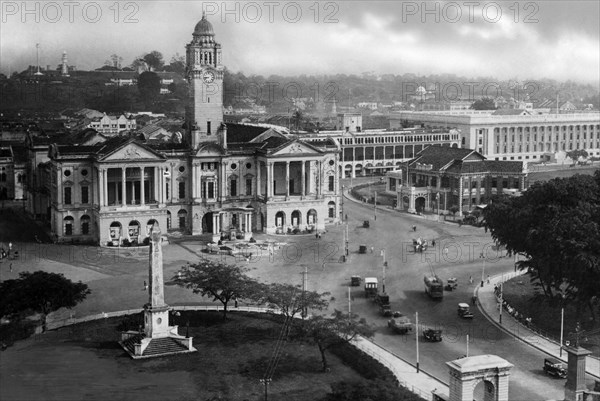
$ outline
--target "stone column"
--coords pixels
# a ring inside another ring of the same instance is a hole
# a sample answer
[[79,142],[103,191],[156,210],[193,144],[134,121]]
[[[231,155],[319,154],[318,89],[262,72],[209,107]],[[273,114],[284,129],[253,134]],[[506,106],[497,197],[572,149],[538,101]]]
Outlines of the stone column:
[[176,181],[175,177],[175,173],[174,164],[171,164],[170,169],[170,198],[171,202],[173,202],[175,190]]
[[195,201],[196,198],[198,198],[197,180],[197,176],[198,172],[197,167],[194,163],[192,166],[191,175],[191,193],[192,201]]
[[479,205],[481,200],[481,190],[482,186],[481,183],[481,179],[478,179],[476,183],[476,201],[477,205]]
[[219,200],[220,202],[224,201],[227,192],[226,191],[227,186],[226,173],[226,167],[227,163],[225,162],[221,162],[221,168],[219,172],[220,179],[219,186]]
[[153,166],[153,197],[153,201],[157,203],[161,203],[160,196],[160,189],[159,178],[161,169],[159,167],[155,166],[154,168]]
[[458,200],[459,204],[458,205],[459,209],[458,213],[459,217],[462,217],[463,213],[462,214],[463,196],[463,180],[461,176],[458,180],[459,180],[458,193]]
[[317,197],[320,197],[322,192],[323,179],[322,168],[322,162],[319,160],[317,163],[317,172],[318,182],[316,190],[317,194]]
[[217,212],[213,212],[212,219],[213,217],[213,234],[217,234],[219,233],[218,220],[218,214]]
[[592,352],[580,347],[577,344],[574,346],[565,347],[568,354],[567,375],[567,379],[564,392],[565,396],[564,401],[578,401],[582,400],[582,393],[587,389],[586,384],[586,357]]
[[145,169],[144,167],[140,167],[140,171],[141,175],[140,180],[140,204],[143,205],[145,204]]
[[[121,175],[122,177],[122,181],[121,185],[122,191],[122,195],[121,204],[126,207],[126,167],[122,167],[121,169],[122,173]],[[117,186],[115,184],[115,204],[117,199],[116,195],[118,194]],[[132,200],[134,197],[132,193],[132,195]]]
[[301,194],[303,198],[306,196],[306,173],[305,169],[306,161],[304,160],[302,160],[301,179]]
[[286,178],[285,182],[286,186],[286,197],[289,197],[290,195],[290,172],[290,162],[288,161],[286,161]]
[[255,199],[261,196],[261,165],[260,161],[257,161],[256,166],[257,173],[256,176],[256,184],[255,195]]
[[267,165],[267,198],[269,199],[273,197],[274,190],[273,185],[273,177],[274,179],[273,172],[273,164],[275,163],[269,162]]
[[98,195],[98,203],[100,207],[104,206],[104,173],[103,169],[98,169],[98,191],[97,189]]

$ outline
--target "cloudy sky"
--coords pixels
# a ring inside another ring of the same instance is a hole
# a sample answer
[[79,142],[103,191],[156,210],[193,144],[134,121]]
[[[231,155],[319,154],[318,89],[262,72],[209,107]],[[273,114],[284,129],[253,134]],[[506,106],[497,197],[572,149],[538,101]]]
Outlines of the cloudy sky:
[[303,1],[291,2],[269,1],[245,2],[155,1],[61,1],[52,2],[1,1],[0,70],[4,73],[23,69],[36,61],[36,43],[40,43],[40,64],[56,66],[64,49],[68,53],[69,63],[82,70],[97,68],[114,53],[122,57],[126,66],[137,56],[155,49],[162,52],[168,61],[174,53],[185,54],[185,44],[190,41],[192,32],[204,9],[215,30],[217,41],[223,45],[224,61],[229,70],[261,75],[333,74],[337,73],[358,74],[365,72],[401,74],[405,73],[428,74],[448,73],[471,77],[492,76],[501,79],[552,78],[562,80],[570,79],[598,85],[600,78],[600,1],[542,1],[504,2],[340,1]]

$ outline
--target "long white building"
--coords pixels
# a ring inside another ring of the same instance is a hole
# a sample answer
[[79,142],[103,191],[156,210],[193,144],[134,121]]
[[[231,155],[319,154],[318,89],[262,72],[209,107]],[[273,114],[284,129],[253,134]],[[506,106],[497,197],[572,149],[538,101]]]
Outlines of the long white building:
[[560,114],[533,114],[524,110],[512,110],[508,115],[501,112],[465,110],[465,111],[414,112],[399,112],[390,117],[390,125],[392,129],[406,123],[421,124],[426,128],[456,128],[460,133],[461,147],[473,149],[491,160],[511,160],[529,162],[554,159],[564,159],[566,152],[577,149],[586,150],[590,156],[600,156],[600,112]]

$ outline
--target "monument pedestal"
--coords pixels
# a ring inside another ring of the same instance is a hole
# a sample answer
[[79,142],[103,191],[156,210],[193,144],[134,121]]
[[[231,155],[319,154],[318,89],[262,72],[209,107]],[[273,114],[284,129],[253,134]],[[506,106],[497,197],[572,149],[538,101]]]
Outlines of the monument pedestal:
[[149,302],[144,305],[144,331],[130,331],[122,333],[120,344],[134,359],[139,359],[183,353],[195,352],[196,350],[192,345],[192,338],[179,336],[177,326],[169,326],[169,307],[164,301],[164,287],[161,236],[156,224],[152,229],[150,236],[149,269]]

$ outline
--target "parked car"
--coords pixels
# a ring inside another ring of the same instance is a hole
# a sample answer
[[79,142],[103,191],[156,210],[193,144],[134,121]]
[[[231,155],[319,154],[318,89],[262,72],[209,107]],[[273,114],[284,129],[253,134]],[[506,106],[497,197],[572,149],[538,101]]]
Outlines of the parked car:
[[442,340],[442,330],[440,330],[428,328],[428,329],[423,330],[423,336],[425,340],[433,342],[441,342]]
[[360,286],[362,280],[360,276],[351,276],[351,286]]
[[458,315],[462,318],[468,318],[472,319],[473,318],[473,314],[470,310],[470,306],[466,303],[460,303],[459,302],[457,311]]
[[363,227],[366,228],[370,228],[370,224],[369,220],[365,220],[363,223]]
[[543,369],[546,374],[559,378],[567,378],[567,370],[564,364],[560,361],[556,359],[552,358],[545,358]]

